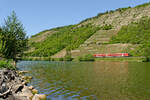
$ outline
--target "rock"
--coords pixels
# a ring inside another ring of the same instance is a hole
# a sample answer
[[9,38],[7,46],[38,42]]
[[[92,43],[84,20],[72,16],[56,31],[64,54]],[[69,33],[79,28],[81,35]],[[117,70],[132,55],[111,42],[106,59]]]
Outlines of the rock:
[[40,99],[41,100],[46,100],[46,95],[42,94],[38,94],[38,95]]
[[22,85],[26,85],[27,83],[25,80],[23,83],[22,81]]
[[[33,97],[33,95],[30,89],[30,91],[25,90],[27,91],[25,92],[26,91],[22,91],[25,86],[26,85],[22,84],[22,80],[23,81],[16,72],[17,71],[12,70],[2,69],[0,71],[0,100],[4,100],[2,99],[7,100],[30,100],[27,98],[32,97]],[[17,99],[18,98],[20,99]]]
[[23,84],[26,84],[30,82],[32,78],[32,76],[21,76],[21,79],[24,80],[25,83]]
[[13,92],[17,93],[18,92],[22,90],[24,86],[21,84],[16,84],[13,88]]
[[26,100],[30,100],[33,96],[32,91],[27,88],[29,87],[25,86],[24,87],[22,90],[22,92],[16,94],[18,95],[15,96],[20,97],[26,97]]
[[26,79],[26,76],[23,76],[20,78],[25,79]]
[[38,90],[34,89],[32,91],[33,94],[38,94]]
[[6,92],[9,88],[6,83],[2,83],[2,84],[0,88],[0,93],[2,93]]
[[18,71],[18,74],[23,74],[28,73],[28,71]]
[[[28,87],[27,85],[26,87],[27,82],[32,79],[32,77],[24,76],[19,76],[16,71],[4,69],[1,69],[0,72],[0,100],[32,100],[32,97],[35,100],[46,100],[45,98],[47,97],[44,95],[38,95],[37,92],[38,94],[38,90],[34,89],[33,90],[33,86]],[[32,94],[37,94],[35,96]]]
[[29,79],[30,81],[32,78],[32,76],[22,76],[22,79],[27,80]]
[[40,96],[39,98],[38,94],[35,94],[33,98],[31,99],[34,100],[40,100]]
[[31,86],[27,87],[31,90],[33,89],[33,86]]
[[[11,96],[7,99],[9,100],[32,100],[24,96],[13,95],[15,96]],[[12,99],[12,98],[13,98],[14,99]]]
[[46,95],[40,94],[35,94],[33,98],[31,99],[34,100],[46,100]]

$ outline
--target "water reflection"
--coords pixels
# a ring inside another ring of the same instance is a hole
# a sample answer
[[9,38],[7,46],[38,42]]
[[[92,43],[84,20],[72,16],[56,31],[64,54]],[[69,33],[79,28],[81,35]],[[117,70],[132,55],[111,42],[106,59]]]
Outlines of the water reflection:
[[28,61],[18,62],[18,67],[23,70],[27,70],[31,71],[28,74],[34,77],[34,78],[30,84],[37,88],[40,92],[48,95],[48,99],[53,100],[149,100],[150,98],[150,63],[139,63],[117,62],[84,62],[80,63],[72,62],[47,62],[39,61],[41,62],[36,61],[32,62]]

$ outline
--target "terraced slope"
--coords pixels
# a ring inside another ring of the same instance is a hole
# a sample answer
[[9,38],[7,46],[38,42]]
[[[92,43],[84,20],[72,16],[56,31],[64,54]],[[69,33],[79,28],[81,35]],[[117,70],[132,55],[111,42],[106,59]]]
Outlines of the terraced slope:
[[[84,25],[80,27],[77,27],[77,25],[72,25],[68,26],[55,29],[56,32],[57,30],[57,32],[53,34],[51,33],[52,35],[47,36],[43,41],[39,42],[35,41],[30,43],[30,52],[26,52],[26,55],[31,56],[37,56],[35,57],[41,56],[48,57],[46,56],[51,56],[66,48],[71,50],[72,50],[80,46],[80,44],[84,43],[85,39],[86,40],[92,35],[99,30],[99,27],[93,26],[95,25],[88,24],[86,25]],[[44,33],[40,35],[37,36],[40,36],[44,34]],[[33,48],[35,49],[32,49]]]
[[[31,55],[38,56],[44,56],[42,55],[48,56],[52,56],[53,53],[53,57],[63,57],[65,54],[66,48],[71,48],[72,50],[72,55],[75,56],[83,55],[87,54],[104,53],[113,53],[128,52],[129,49],[133,49],[137,46],[136,45],[128,44],[109,44],[109,42],[110,38],[118,32],[122,26],[127,25],[133,22],[138,22],[142,17],[146,16],[150,17],[150,3],[145,3],[147,4],[140,5],[133,8],[120,8],[114,11],[110,11],[103,13],[101,13],[94,17],[85,20],[79,23],[80,24],[73,25],[70,27],[63,27],[49,30],[41,33],[36,36],[34,36],[28,41],[32,44],[37,44],[35,45],[31,45],[30,47]],[[79,40],[85,37],[86,33],[90,34],[89,30],[94,33],[90,35],[85,39],[81,41]],[[106,30],[102,28],[106,26],[109,25],[113,27],[110,30],[106,29]],[[98,32],[96,28],[96,34],[94,30],[95,26],[99,28]],[[60,43],[55,43],[56,41],[57,40],[61,40]],[[53,39],[55,38],[50,38],[53,36],[57,37],[54,41]],[[57,35],[61,35],[58,39]],[[62,39],[61,39],[64,35],[66,36]],[[50,53],[53,49],[54,52]],[[93,25],[90,28],[89,25]],[[57,46],[61,46],[58,49]],[[83,31],[86,29],[88,31]],[[71,34],[69,36],[69,33],[73,33]],[[68,41],[64,43],[67,39]],[[49,42],[53,40],[53,42]],[[63,30],[60,32],[58,31]],[[81,34],[85,33],[84,34],[84,35]],[[59,32],[54,32],[57,31]],[[78,45],[81,44],[80,46]]]
[[[104,46],[107,46],[102,44],[104,44],[110,43],[109,42],[110,38],[118,32],[115,30],[100,30],[98,31],[88,39],[82,44],[81,43],[80,47],[74,50],[72,50],[72,55],[74,55],[78,56],[78,55],[90,53],[100,52],[102,52],[98,50],[101,50],[97,48],[101,48],[102,45]],[[55,58],[59,58],[64,57],[66,53],[66,49],[63,49],[63,50],[59,52],[53,56],[51,57]],[[104,47],[106,48],[108,47]]]
[[120,8],[115,11],[111,11],[104,13],[100,13],[96,16],[92,18],[87,19],[80,24],[94,23],[92,24],[102,26],[107,24],[109,25],[110,24],[116,29],[120,29],[123,25],[127,25],[132,22],[136,22],[137,21],[144,16],[149,16],[150,18],[150,3],[145,3],[145,4],[137,6],[133,8]]
[[109,44],[109,41],[112,36],[116,34],[117,34],[118,30],[101,30],[97,32],[87,40],[81,45],[80,46],[80,47],[75,50],[72,51],[72,56],[75,57],[79,55],[82,55],[80,56],[88,54],[105,53],[116,53],[127,52],[128,49],[132,47],[132,45],[130,44]]
[[57,32],[52,30],[48,30],[44,32],[42,32],[42,34],[35,36],[31,38],[30,38],[29,42],[31,43],[32,42],[41,42],[45,40],[46,40],[47,37],[52,35],[53,34]]
[[[100,44],[109,43],[110,38],[114,35],[117,34],[117,30],[100,30],[98,31],[88,39],[84,42],[83,46],[86,45],[95,44],[99,45]],[[82,46],[82,45],[81,44],[81,46]]]

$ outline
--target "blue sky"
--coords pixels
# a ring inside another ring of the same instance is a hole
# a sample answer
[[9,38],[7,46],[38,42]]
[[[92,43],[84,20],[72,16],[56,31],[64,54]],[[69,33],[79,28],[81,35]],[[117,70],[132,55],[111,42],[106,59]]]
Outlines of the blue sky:
[[108,10],[113,10],[119,8],[131,6],[131,7],[148,2],[150,2],[150,0],[1,0],[0,4],[0,24],[2,25],[4,22],[4,18],[5,18],[9,15],[10,15],[13,10],[15,11],[19,19],[20,19],[24,26],[28,36],[30,36],[46,29],[49,29],[55,27],[73,24],[76,24],[81,21],[87,18],[92,17],[97,15],[98,13],[107,11]]

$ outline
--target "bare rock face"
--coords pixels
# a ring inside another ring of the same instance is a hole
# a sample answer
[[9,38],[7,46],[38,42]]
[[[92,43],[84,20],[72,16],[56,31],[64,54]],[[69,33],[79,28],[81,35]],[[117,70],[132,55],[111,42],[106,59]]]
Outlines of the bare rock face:
[[31,100],[33,96],[32,92],[24,83],[23,85],[24,80],[16,73],[16,71],[9,70],[5,69],[1,69],[0,72],[0,100]]

